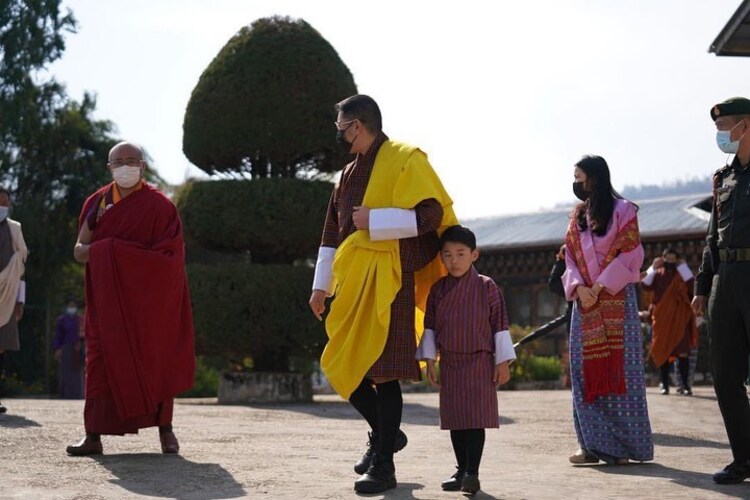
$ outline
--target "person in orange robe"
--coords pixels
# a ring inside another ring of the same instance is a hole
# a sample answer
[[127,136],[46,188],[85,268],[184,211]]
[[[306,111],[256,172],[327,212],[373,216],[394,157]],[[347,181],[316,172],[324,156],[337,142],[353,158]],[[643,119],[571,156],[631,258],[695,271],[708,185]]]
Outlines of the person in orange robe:
[[694,279],[693,274],[685,262],[680,260],[678,252],[672,248],[666,248],[662,256],[655,259],[642,281],[642,290],[653,292],[649,310],[652,323],[652,338],[651,357],[655,365],[660,368],[662,381],[661,395],[669,395],[669,374],[672,362],[676,359],[682,382],[682,394],[693,395],[689,383],[689,359],[690,351],[697,343],[698,339],[694,313],[690,307]]
[[173,397],[193,386],[195,364],[192,313],[185,272],[184,243],[181,223],[174,205],[157,189],[142,180],[145,167],[142,149],[130,143],[119,143],[110,150],[108,167],[115,181],[94,192],[85,202],[79,220],[79,237],[74,250],[76,260],[86,264],[86,296],[85,329],[86,350],[84,422],[86,437],[78,444],[67,447],[67,453],[73,456],[102,454],[101,434],[120,435],[137,432],[141,428],[158,426],[162,453],[178,453],[179,445],[172,429]]

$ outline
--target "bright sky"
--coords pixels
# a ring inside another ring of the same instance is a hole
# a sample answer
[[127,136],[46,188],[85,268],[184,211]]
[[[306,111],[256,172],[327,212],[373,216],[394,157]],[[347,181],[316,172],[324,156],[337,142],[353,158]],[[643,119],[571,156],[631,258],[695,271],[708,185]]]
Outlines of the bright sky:
[[304,18],[331,43],[353,74],[359,91],[375,97],[382,109],[386,134],[424,149],[454,200],[456,211],[462,218],[532,211],[572,199],[573,164],[585,153],[601,154],[609,163],[616,189],[628,184],[657,183],[708,175],[727,161],[715,145],[715,130],[708,114],[712,105],[734,95],[750,96],[750,59],[717,57],[706,50],[738,6],[741,0],[632,0],[625,2],[586,0],[463,1],[457,2],[386,0],[375,2],[288,0],[70,0],[63,2],[79,20],[79,33],[68,37],[66,54],[49,71],[68,86],[70,95],[79,100],[86,89],[98,95],[98,117],[114,121],[122,138],[142,144],[149,152],[159,173],[173,184],[202,173],[182,155],[182,123],[186,103],[202,72],[232,35],[259,17],[282,15]]

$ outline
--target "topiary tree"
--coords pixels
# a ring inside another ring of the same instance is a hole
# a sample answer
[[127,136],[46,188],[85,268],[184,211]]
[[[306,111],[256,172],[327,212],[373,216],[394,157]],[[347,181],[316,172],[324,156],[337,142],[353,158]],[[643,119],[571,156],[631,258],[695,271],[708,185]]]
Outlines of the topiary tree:
[[203,355],[216,355],[240,360],[247,356],[253,358],[254,370],[279,372],[294,371],[304,372],[310,369],[309,362],[320,355],[326,339],[320,324],[311,314],[307,302],[314,271],[309,267],[278,264],[261,265],[245,263],[231,263],[220,265],[189,264],[187,270],[194,313],[197,351]]
[[289,263],[315,255],[320,241],[320,234],[332,185],[327,182],[286,178],[276,179],[233,180],[190,182],[182,187],[176,199],[189,241],[189,258],[197,247],[213,251],[249,254],[253,263]]
[[343,155],[336,149],[333,104],[357,92],[351,73],[330,44],[304,20],[279,17],[259,19],[232,37],[202,74],[187,106],[183,127],[183,151],[191,162],[209,174],[230,172],[248,174],[254,177],[293,177],[301,172],[332,172],[342,165]]

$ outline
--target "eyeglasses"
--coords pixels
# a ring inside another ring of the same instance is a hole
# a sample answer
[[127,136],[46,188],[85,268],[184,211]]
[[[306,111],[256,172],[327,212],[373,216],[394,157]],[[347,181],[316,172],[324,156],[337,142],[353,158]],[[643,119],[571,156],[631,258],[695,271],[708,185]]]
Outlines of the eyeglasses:
[[138,159],[133,158],[123,159],[125,160],[117,159],[108,163],[114,168],[118,168],[123,166],[136,167],[136,166],[140,167],[143,161]]
[[344,122],[337,122],[339,121],[334,122],[334,124],[339,131],[343,131],[349,128],[350,124],[357,120],[356,119],[352,119]]

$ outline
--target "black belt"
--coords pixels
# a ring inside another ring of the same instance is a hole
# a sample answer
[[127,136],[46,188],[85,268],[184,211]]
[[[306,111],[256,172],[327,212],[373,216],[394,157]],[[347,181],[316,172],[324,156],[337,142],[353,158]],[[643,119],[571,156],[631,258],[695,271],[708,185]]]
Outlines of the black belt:
[[750,248],[724,248],[719,250],[719,258],[720,262],[724,263],[741,262],[750,261]]

